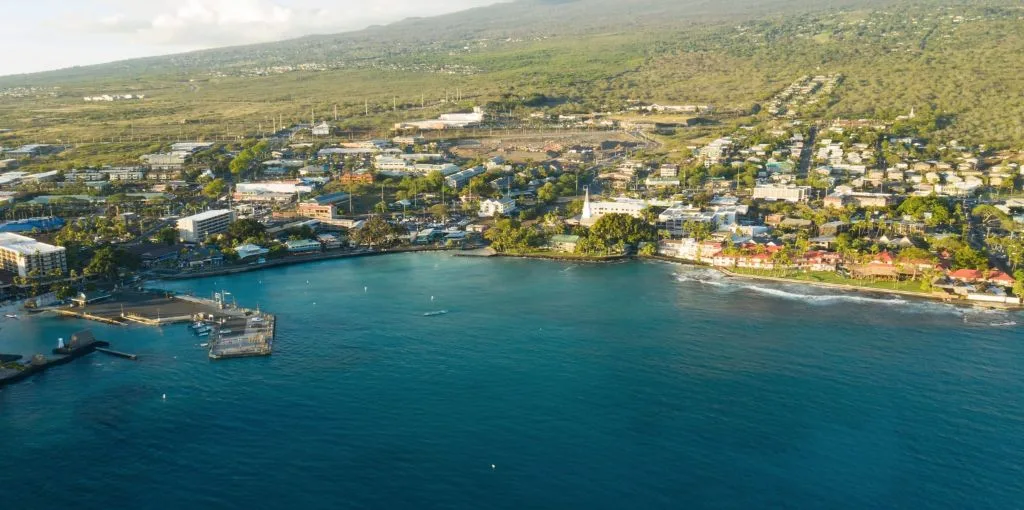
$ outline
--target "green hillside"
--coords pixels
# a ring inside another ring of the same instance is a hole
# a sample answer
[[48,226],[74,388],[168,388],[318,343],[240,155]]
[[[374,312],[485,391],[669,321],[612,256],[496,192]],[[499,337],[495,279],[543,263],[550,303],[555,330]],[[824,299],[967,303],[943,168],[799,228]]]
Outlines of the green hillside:
[[[556,113],[617,110],[631,100],[714,105],[719,112],[750,112],[801,76],[841,74],[844,80],[829,98],[806,113],[825,117],[892,119],[913,109],[936,122],[942,136],[969,142],[1018,146],[1023,142],[1024,86],[1016,66],[1024,50],[1024,12],[1018,2],[873,1],[741,0],[574,0],[522,0],[435,18],[411,20],[352,33],[146,59],[0,79],[0,127],[15,130],[3,144],[126,138],[229,137],[269,130],[277,118],[289,122],[332,118],[336,107],[343,128],[382,129],[394,122],[500,100],[504,109],[545,108]],[[105,93],[146,94],[144,101],[85,104],[81,97]],[[443,102],[459,93],[463,103]]]

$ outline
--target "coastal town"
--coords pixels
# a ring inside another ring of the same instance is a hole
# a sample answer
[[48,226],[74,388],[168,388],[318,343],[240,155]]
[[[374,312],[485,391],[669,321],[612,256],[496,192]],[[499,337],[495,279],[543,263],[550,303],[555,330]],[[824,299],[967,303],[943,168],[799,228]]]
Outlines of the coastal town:
[[[589,261],[641,256],[709,265],[733,276],[909,294],[947,301],[1008,308],[1021,307],[1023,293],[1024,153],[928,137],[936,115],[910,110],[895,119],[816,119],[802,113],[829,95],[842,75],[802,77],[771,100],[756,123],[702,131],[692,145],[670,147],[670,134],[716,121],[714,105],[633,104],[624,112],[550,116],[540,107],[516,120],[480,108],[395,124],[388,138],[344,139],[327,119],[279,127],[273,134],[233,142],[190,140],[153,145],[131,165],[116,151],[98,154],[113,163],[75,166],[76,146],[32,143],[2,149],[0,184],[4,221],[0,226],[3,296],[41,307],[74,307],[74,299],[142,279],[185,278],[244,271],[311,260],[427,249]],[[679,116],[678,122],[664,122],[665,113]]]

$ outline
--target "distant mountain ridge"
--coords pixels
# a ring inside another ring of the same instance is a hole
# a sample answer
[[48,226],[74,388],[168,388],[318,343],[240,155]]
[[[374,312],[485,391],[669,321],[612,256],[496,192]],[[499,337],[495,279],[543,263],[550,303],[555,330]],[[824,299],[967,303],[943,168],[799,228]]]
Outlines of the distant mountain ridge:
[[180,54],[150,57],[22,75],[0,77],[0,86],[34,85],[63,80],[76,80],[97,75],[197,69],[213,67],[229,67],[243,64],[258,65],[298,64],[311,59],[351,59],[386,56],[391,52],[402,54],[411,51],[447,51],[458,43],[472,40],[573,35],[599,31],[609,31],[665,29],[707,23],[737,22],[760,16],[843,8],[868,7],[897,3],[901,0],[515,0],[428,18],[410,18],[387,25],[372,26],[361,30],[325,35],[312,35],[276,42],[202,50]]

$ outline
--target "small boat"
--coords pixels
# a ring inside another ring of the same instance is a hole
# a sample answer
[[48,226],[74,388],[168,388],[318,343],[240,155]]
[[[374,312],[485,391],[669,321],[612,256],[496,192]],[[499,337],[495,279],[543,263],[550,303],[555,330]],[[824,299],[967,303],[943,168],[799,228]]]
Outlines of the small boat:
[[206,348],[209,346],[209,343],[201,343],[199,347]]
[[210,329],[205,329],[207,330],[198,331],[197,330],[196,335],[200,337],[205,337],[210,335],[211,331]]
[[997,327],[1003,327],[1016,326],[1018,322],[1012,321],[1006,321],[1004,322],[998,322],[990,323],[990,326]]
[[5,314],[6,319],[7,318],[18,319],[18,315],[14,314]]
[[442,310],[438,311],[435,311],[423,313],[424,317],[431,317],[435,316],[444,315],[448,313],[448,311],[446,310]]

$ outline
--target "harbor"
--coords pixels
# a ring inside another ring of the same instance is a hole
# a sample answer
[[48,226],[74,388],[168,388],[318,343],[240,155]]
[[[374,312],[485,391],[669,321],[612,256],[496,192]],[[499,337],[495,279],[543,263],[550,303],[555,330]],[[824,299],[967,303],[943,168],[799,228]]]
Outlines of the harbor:
[[207,349],[210,360],[267,356],[272,355],[276,324],[276,316],[259,311],[239,306],[230,292],[226,291],[215,292],[210,299],[152,289],[148,290],[122,290],[104,295],[103,299],[86,303],[80,307],[64,307],[51,309],[62,316],[125,326],[135,324],[156,327],[178,324],[188,324],[191,331],[198,337],[205,340],[202,345]]

